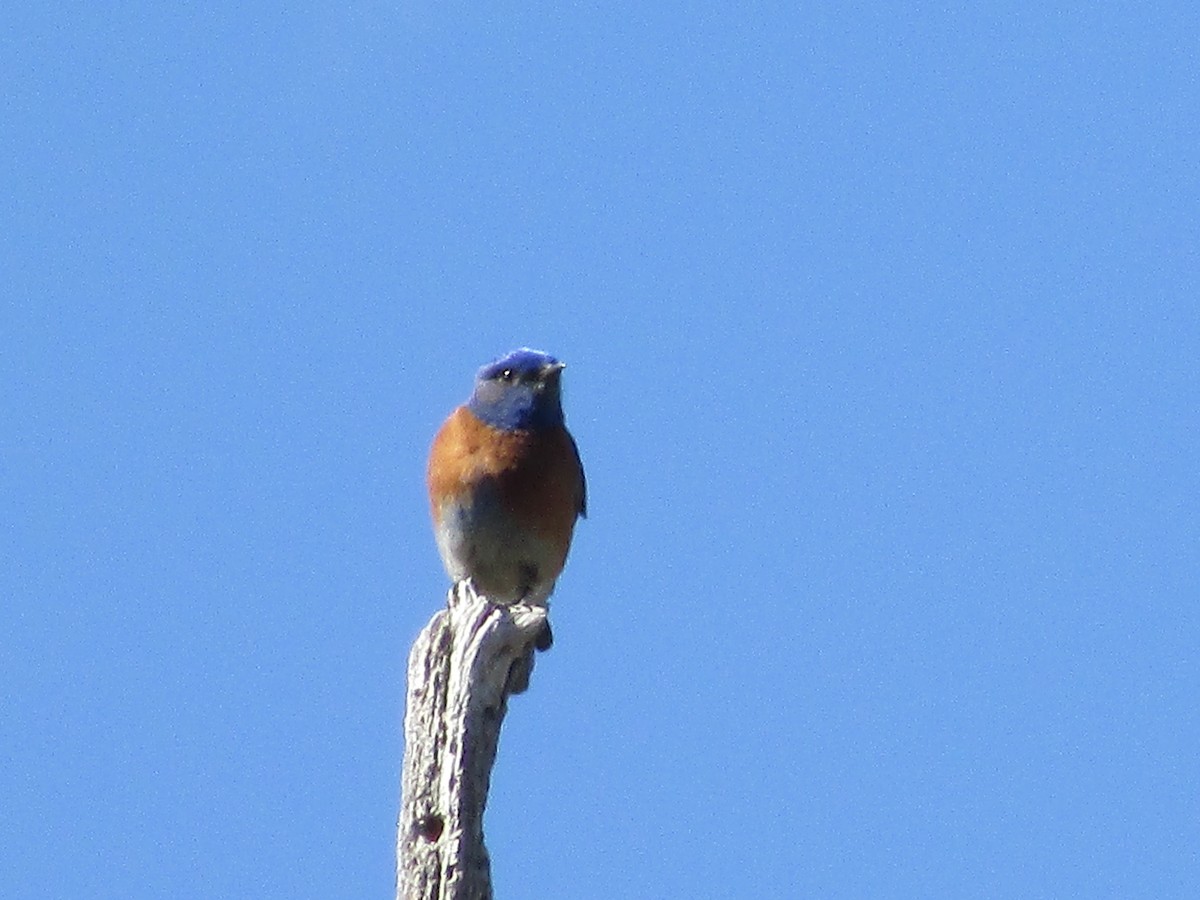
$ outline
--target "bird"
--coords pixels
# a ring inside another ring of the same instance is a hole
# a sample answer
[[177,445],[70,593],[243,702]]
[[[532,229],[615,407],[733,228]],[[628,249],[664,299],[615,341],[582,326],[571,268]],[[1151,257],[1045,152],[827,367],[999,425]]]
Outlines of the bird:
[[[587,516],[586,478],[577,445],[566,427],[562,404],[561,377],[565,364],[546,353],[523,346],[479,368],[469,400],[452,411],[433,439],[427,467],[427,485],[435,539],[446,571],[454,583],[469,580],[478,593],[499,605],[524,604],[545,606],[564,567],[577,520]],[[547,623],[544,633],[537,638],[538,649],[547,649],[553,639]]]

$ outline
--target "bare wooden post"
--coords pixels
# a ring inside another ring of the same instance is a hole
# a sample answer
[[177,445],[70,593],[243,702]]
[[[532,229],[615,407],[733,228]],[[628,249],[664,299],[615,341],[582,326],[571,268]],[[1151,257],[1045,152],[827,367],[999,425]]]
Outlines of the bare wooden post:
[[477,595],[469,583],[463,581],[450,590],[448,609],[436,613],[415,641],[409,656],[402,795],[397,841],[397,900],[492,900],[489,859],[483,842],[483,815],[508,695],[525,691],[533,668],[534,644],[547,625],[544,607],[496,605]]

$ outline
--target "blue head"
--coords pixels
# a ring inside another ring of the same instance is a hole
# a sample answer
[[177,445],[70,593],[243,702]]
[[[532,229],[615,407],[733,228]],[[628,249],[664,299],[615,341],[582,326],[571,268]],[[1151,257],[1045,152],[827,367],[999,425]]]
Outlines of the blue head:
[[505,430],[534,429],[563,425],[564,419],[561,402],[561,374],[564,364],[548,354],[527,348],[520,348],[482,367],[477,374],[473,393],[466,406],[481,420],[494,427]]

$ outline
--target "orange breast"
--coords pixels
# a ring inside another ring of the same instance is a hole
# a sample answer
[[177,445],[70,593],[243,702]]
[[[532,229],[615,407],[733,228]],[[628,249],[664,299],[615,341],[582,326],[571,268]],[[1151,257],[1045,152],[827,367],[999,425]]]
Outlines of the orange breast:
[[565,428],[504,431],[488,427],[463,407],[451,414],[433,441],[427,475],[431,509],[441,554],[452,579],[469,577],[490,596],[506,603],[528,598],[540,603],[548,597],[565,563],[577,518],[583,513],[585,498],[584,476],[575,445]]
[[564,533],[568,540],[576,518],[582,513],[584,504],[583,472],[573,440],[565,428],[530,431],[503,431],[486,426],[464,407],[460,407],[449,417],[436,436],[431,451],[427,476],[431,506],[435,514],[440,503],[460,498],[482,479],[493,479],[505,506],[522,524],[548,537]]

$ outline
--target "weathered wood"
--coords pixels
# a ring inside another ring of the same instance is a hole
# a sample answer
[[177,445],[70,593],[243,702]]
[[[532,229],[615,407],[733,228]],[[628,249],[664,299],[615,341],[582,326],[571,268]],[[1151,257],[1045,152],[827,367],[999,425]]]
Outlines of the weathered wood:
[[534,645],[547,626],[544,606],[499,606],[478,595],[465,581],[450,590],[448,608],[436,613],[412,645],[408,665],[402,797],[397,840],[397,900],[492,900],[489,860],[483,838],[483,815],[508,695],[525,691],[533,669]]

